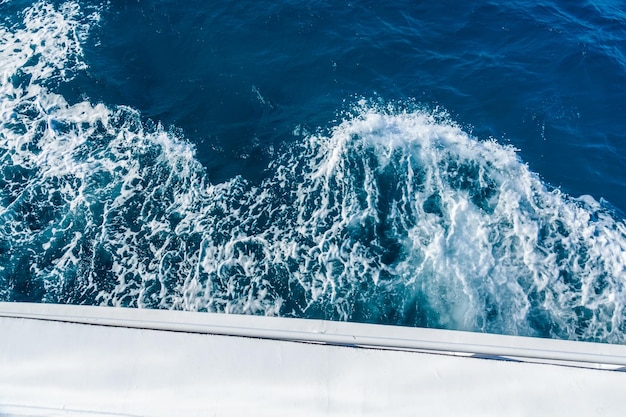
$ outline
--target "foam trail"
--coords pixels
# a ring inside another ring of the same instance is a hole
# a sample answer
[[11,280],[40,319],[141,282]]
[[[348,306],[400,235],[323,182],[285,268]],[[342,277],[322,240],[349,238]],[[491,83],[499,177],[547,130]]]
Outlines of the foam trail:
[[269,166],[267,179],[255,186],[238,177],[224,183],[211,185],[190,143],[157,125],[143,123],[137,111],[123,107],[110,108],[86,101],[71,105],[54,89],[84,67],[80,41],[97,15],[85,17],[76,3],[64,3],[59,9],[40,1],[24,11],[22,25],[0,28],[0,299],[115,305],[359,321],[625,343],[624,276],[626,261],[626,228],[623,222],[590,197],[574,199],[548,187],[520,161],[513,148],[471,137],[442,114],[409,106],[360,103],[334,127],[308,135]]

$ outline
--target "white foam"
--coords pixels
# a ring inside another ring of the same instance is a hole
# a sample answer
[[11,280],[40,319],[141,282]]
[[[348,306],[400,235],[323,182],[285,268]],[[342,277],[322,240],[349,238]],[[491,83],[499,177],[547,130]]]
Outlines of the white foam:
[[53,87],[82,68],[80,40],[90,21],[73,1],[57,8],[40,1],[24,12],[24,28],[0,29],[0,158],[5,186],[1,192],[0,232],[10,248],[0,250],[2,299],[14,298],[16,273],[42,287],[41,301],[89,303],[254,314],[315,317],[624,343],[626,227],[590,196],[574,199],[550,189],[520,161],[513,148],[473,138],[439,112],[360,103],[333,128],[304,136],[301,144],[271,164],[269,178],[256,187],[240,178],[212,185],[196,159],[193,145],[159,127],[145,127],[137,111],[124,107],[111,108],[85,101],[71,106]]

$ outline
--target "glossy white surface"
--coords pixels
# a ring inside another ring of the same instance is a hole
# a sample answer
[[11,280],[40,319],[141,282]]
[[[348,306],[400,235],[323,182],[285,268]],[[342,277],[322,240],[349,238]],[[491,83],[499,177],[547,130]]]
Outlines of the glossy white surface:
[[[518,349],[538,352],[542,345],[567,353],[565,349],[589,359],[594,349],[615,362],[624,357],[624,347],[506,337],[343,323],[237,316],[81,307],[14,305],[0,304],[0,415],[92,416],[109,415],[138,416],[374,416],[436,415],[447,416],[500,416],[547,415],[554,416],[623,415],[622,391],[626,383],[626,373],[568,366],[479,359],[456,355],[389,349],[347,347],[324,343],[339,343],[353,331],[353,340],[395,340],[397,345],[421,342],[435,344],[445,349],[463,351],[463,338],[472,339],[468,347],[507,348],[507,342],[529,343]],[[308,334],[316,343],[286,341],[289,337],[302,340]],[[228,336],[224,334],[255,333],[258,337]],[[73,323],[78,317],[101,325]],[[38,318],[16,318],[19,314]],[[210,334],[172,330],[202,331]],[[149,331],[141,326],[162,329]]]

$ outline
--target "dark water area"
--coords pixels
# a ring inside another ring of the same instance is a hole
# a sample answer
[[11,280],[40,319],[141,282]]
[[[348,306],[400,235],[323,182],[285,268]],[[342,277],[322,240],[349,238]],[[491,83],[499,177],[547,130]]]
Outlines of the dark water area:
[[0,300],[112,305],[345,320],[620,343],[626,341],[626,226],[623,219],[626,211],[626,16],[619,2],[492,2],[254,1],[224,2],[155,0],[94,2],[2,2],[0,10]]
[[108,103],[125,104],[140,110],[144,116],[182,129],[198,147],[198,156],[217,182],[239,173],[251,178],[268,160],[265,149],[290,140],[294,126],[305,125],[312,129],[328,126],[353,98],[389,100],[415,100],[431,107],[441,106],[479,138],[493,137],[519,148],[523,159],[550,184],[574,195],[588,194],[607,200],[622,210],[626,209],[624,171],[626,72],[624,13],[615,5],[605,2],[578,5],[530,2],[459,4],[455,2],[419,3],[402,1],[389,5],[376,2],[239,2],[235,4],[167,1],[137,2],[114,2],[103,13],[104,24],[95,29],[85,52],[92,92],[83,84],[77,90]]

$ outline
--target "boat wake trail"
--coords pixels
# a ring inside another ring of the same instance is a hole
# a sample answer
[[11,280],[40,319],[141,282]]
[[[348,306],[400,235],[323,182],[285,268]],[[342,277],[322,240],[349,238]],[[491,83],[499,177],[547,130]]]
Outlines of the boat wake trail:
[[181,135],[145,120],[132,108],[82,102],[70,103],[57,91],[59,86],[87,67],[82,60],[81,42],[98,18],[97,13],[86,15],[75,2],[56,7],[40,1],[21,13],[22,21],[0,26],[0,300],[125,306],[345,320],[621,343],[626,343],[625,302],[626,226],[611,210],[590,197],[573,198],[549,187],[521,161],[513,148],[470,136],[441,112],[426,110],[415,104],[357,102],[335,125],[309,134],[297,129],[294,143],[269,165],[265,179],[256,184],[239,177],[214,185],[195,156],[194,146]]

